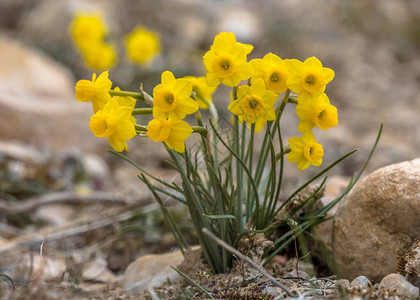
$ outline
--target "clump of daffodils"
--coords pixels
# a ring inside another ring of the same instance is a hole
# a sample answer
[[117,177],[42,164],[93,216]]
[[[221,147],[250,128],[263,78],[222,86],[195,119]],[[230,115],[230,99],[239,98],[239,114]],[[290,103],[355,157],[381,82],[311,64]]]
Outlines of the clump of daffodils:
[[74,17],[70,26],[69,31],[78,50],[84,59],[85,65],[90,68],[96,70],[103,70],[108,69],[116,63],[117,57],[115,47],[114,45],[106,42],[106,37],[108,33],[108,29],[100,16],[96,14],[78,13]]
[[[231,266],[233,255],[216,246],[212,240],[201,232],[201,228],[206,228],[230,245],[236,246],[241,236],[254,232],[268,232],[288,220],[277,221],[280,210],[302,189],[352,152],[341,158],[314,177],[283,202],[279,202],[285,157],[301,171],[312,166],[321,166],[324,153],[323,146],[315,139],[313,128],[327,130],[339,124],[337,111],[325,93],[326,86],[334,77],[334,70],[324,67],[318,58],[311,57],[302,62],[295,59],[283,59],[273,53],[248,61],[253,46],[238,42],[233,33],[222,32],[215,37],[214,42],[202,59],[207,74],[177,78],[171,71],[164,71],[161,76],[161,82],[156,85],[151,96],[145,92],[127,92],[113,87],[106,71],[99,75],[93,74],[92,80],[79,80],[76,85],[76,97],[79,102],[92,102],[93,114],[88,125],[96,137],[107,138],[116,155],[131,161],[119,152],[128,151],[127,142],[133,138],[146,138],[163,143],[173,161],[171,165],[179,174],[183,182],[182,186],[162,181],[155,177],[156,186],[147,179],[151,175],[132,162],[142,173],[139,177],[149,188],[159,203],[163,203],[159,195],[163,193],[188,206],[206,260],[214,272],[224,272]],[[125,39],[129,57],[140,64],[147,63],[160,49],[157,38],[143,28],[138,28]],[[217,112],[212,93],[222,84],[233,88],[231,95],[232,100],[226,108],[232,115],[233,129],[229,137],[224,139],[218,131]],[[295,105],[296,116],[300,119],[298,127],[301,136],[289,137],[287,146],[283,144],[280,127],[280,120],[286,105]],[[82,38],[101,40],[106,33],[98,20],[90,19],[93,24],[88,31],[74,29],[81,42]],[[161,206],[181,250],[187,249],[187,245],[175,223],[165,207]],[[321,222],[325,214],[325,210],[315,211],[313,218],[303,220],[299,226],[304,230]],[[184,143],[193,134],[198,134],[201,139],[201,146],[193,150]],[[149,114],[153,119],[147,124],[138,124],[135,116]],[[198,172],[198,158],[197,151],[203,153],[205,172]],[[209,123],[203,122],[200,112],[209,108]],[[151,108],[136,108],[136,101],[144,101]],[[263,131],[262,144],[255,143],[255,135]],[[219,151],[222,146],[226,152]]]
[[[116,45],[107,42],[108,28],[99,14],[80,13],[76,13],[69,27],[69,33],[72,38],[77,49],[83,58],[86,66],[91,69],[102,71],[110,68],[117,63]],[[161,50],[160,38],[158,34],[149,30],[143,26],[136,26],[125,38],[125,47],[128,58],[135,63],[142,66],[152,63],[159,54]]]

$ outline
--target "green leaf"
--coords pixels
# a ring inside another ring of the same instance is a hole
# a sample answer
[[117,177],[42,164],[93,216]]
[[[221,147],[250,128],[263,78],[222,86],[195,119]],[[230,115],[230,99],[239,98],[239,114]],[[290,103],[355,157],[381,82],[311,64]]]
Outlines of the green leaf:
[[209,215],[203,214],[203,216],[208,218],[211,219],[235,219],[236,221],[236,217],[232,215]]
[[175,267],[173,266],[169,266],[173,269],[179,274],[183,277],[190,283],[194,285],[200,289],[202,291],[209,297],[212,299],[215,299],[211,294],[200,285],[189,277],[189,276],[184,273]]

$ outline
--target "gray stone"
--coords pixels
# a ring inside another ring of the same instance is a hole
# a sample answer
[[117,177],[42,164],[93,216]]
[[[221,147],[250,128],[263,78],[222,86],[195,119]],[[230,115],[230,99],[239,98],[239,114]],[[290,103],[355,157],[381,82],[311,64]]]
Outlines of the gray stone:
[[391,290],[396,290],[396,294],[404,299],[415,299],[420,296],[419,295],[419,288],[414,286],[403,276],[402,275],[393,273],[388,275],[383,278],[380,284],[380,286]]
[[366,288],[372,285],[368,278],[364,276],[358,276],[350,283],[350,287],[361,287]]
[[71,149],[94,150],[103,149],[107,142],[106,139],[99,139],[94,137],[89,128],[89,119],[93,111],[88,103],[78,103],[75,97],[75,80],[67,69],[40,52],[26,46],[16,40],[0,35],[0,140],[19,140],[37,147],[46,147],[53,150],[67,150]]
[[184,258],[180,250],[175,252],[162,254],[153,254],[142,256],[130,264],[126,270],[122,282],[124,286],[124,289],[134,294],[139,293],[145,290],[149,291],[156,287],[161,285],[169,280],[169,281],[173,282],[181,279],[177,272],[170,267],[179,265],[183,260]]
[[405,252],[420,235],[420,159],[392,165],[377,170],[358,183],[340,205],[336,214],[333,231],[333,253],[342,275],[347,278],[354,278],[360,274],[364,274],[374,282],[378,282],[386,275],[396,271],[398,264],[398,256]]

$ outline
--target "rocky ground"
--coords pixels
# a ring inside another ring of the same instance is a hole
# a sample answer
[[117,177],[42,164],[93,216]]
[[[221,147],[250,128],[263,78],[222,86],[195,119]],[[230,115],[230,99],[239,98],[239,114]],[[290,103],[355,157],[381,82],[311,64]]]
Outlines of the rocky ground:
[[[201,57],[212,42],[214,35],[221,31],[234,31],[240,41],[256,45],[250,59],[272,52],[283,58],[304,59],[312,55],[320,58],[324,65],[335,70],[336,77],[326,91],[339,112],[339,126],[326,132],[315,132],[325,149],[325,165],[354,148],[360,148],[359,152],[331,171],[324,196],[321,200],[326,204],[345,187],[353,173],[360,169],[374,141],[380,123],[384,122],[384,130],[379,146],[364,175],[385,166],[364,180],[339,206],[335,226],[330,223],[320,228],[320,232],[333,251],[344,280],[330,275],[312,277],[306,274],[303,262],[297,275],[293,257],[278,256],[278,266],[267,271],[297,296],[373,298],[418,298],[419,255],[420,169],[418,160],[420,144],[420,3],[414,0],[350,1],[264,1],[264,5],[251,1],[154,1],[152,6],[148,1],[102,1],[5,0],[0,3],[0,274],[3,279],[0,292],[6,299],[62,299],[69,298],[128,299],[142,297],[203,298],[208,297],[181,279],[169,266],[181,264],[183,258],[176,250],[174,241],[149,193],[136,177],[137,171],[105,151],[106,141],[93,137],[87,126],[91,111],[75,100],[74,85],[78,79],[91,77],[92,70],[85,69],[67,34],[67,27],[75,10],[101,11],[110,27],[110,39],[119,44],[135,24],[141,23],[160,32],[164,49],[162,55],[151,67],[140,68],[129,63],[120,48],[120,63],[109,72],[114,83],[124,89],[136,90],[141,81],[147,91],[152,91],[163,70],[170,69],[178,77],[202,72]],[[236,299],[240,297],[278,299],[285,295],[284,289],[239,259],[236,270],[225,277],[192,274],[218,298]],[[149,171],[168,180],[174,180],[175,174],[164,166],[166,152],[148,139],[139,138],[130,142],[130,156]],[[287,165],[285,172],[287,181],[285,193],[317,172],[316,167],[299,173],[294,165]],[[297,119],[291,107],[284,115],[282,123],[284,136],[297,135]],[[196,242],[191,226],[185,219],[185,209],[173,208],[191,244]],[[225,89],[216,93],[215,104],[224,111],[229,99],[224,99]],[[196,271],[205,272],[205,266],[199,265]],[[155,272],[151,278],[140,277]],[[135,295],[145,289],[147,294]]]

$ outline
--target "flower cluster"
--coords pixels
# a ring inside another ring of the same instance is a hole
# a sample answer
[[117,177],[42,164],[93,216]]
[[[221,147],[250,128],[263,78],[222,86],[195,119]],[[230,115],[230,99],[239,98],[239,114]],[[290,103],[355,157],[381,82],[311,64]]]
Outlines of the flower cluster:
[[174,75],[169,71],[165,71],[161,77],[161,83],[154,88],[153,93],[154,102],[153,109],[153,115],[154,119],[150,121],[147,127],[147,136],[151,139],[157,142],[165,142],[171,148],[179,152],[185,152],[184,141],[192,134],[192,128],[187,122],[183,121],[187,114],[192,114],[198,110],[198,105],[196,101],[190,97],[192,90],[192,83],[188,80],[183,78],[175,79]]
[[321,145],[317,143],[311,131],[316,126],[324,130],[336,126],[338,122],[337,109],[332,105],[324,92],[327,84],[334,78],[333,70],[323,67],[321,62],[316,57],[312,57],[302,62],[295,59],[285,60],[270,52],[261,59],[253,59],[248,64],[246,56],[252,51],[253,46],[237,42],[233,33],[224,32],[217,35],[211,48],[204,56],[204,63],[207,70],[206,80],[208,85],[215,86],[221,83],[231,87],[237,86],[241,81],[251,78],[250,85],[239,86],[236,94],[237,98],[229,105],[228,110],[239,117],[239,120],[256,125],[257,129],[261,129],[266,122],[275,120],[276,116],[274,105],[279,95],[288,89],[298,94],[296,112],[300,120],[298,130],[303,133],[303,137],[295,137],[288,140],[291,152],[288,156],[288,160],[297,164],[298,169],[302,170],[311,165],[319,166],[322,162],[323,150]]
[[[326,130],[338,124],[337,110],[331,103],[325,92],[326,86],[334,77],[334,73],[330,68],[325,68],[317,58],[311,57],[302,62],[295,59],[283,59],[272,53],[249,61],[247,57],[253,50],[253,46],[238,42],[233,33],[222,32],[216,36],[212,45],[203,58],[206,74],[200,77],[187,76],[177,79],[171,71],[164,71],[161,75],[161,82],[154,87],[152,96],[140,88],[139,92],[121,91],[117,86],[114,90],[107,70],[97,77],[94,73],[91,80],[79,80],[76,85],[76,99],[81,102],[92,102],[93,114],[88,125],[96,137],[107,138],[116,155],[123,158],[140,170],[139,178],[150,189],[161,208],[181,251],[189,248],[182,233],[161,199],[161,193],[187,205],[205,259],[214,272],[224,272],[232,266],[233,256],[216,245],[206,232],[210,231],[232,247],[236,247],[244,235],[256,232],[268,232],[291,221],[299,225],[299,234],[321,223],[328,209],[313,210],[303,217],[297,212],[288,212],[283,209],[301,190],[343,159],[357,150],[350,152],[313,177],[283,201],[279,201],[282,191],[283,169],[286,155],[289,162],[296,163],[298,170],[304,170],[311,165],[321,166],[324,154],[323,146],[316,141],[312,130],[316,127]],[[170,165],[180,176],[182,184],[166,182],[144,171],[141,167],[119,152],[128,150],[127,142],[136,136],[163,143],[172,159]],[[160,48],[157,38],[143,28],[138,28],[125,40],[130,58],[140,64],[147,64],[156,56]],[[215,91],[221,84],[231,87],[231,100],[227,107],[233,118],[232,130],[225,134],[219,134],[218,111],[212,98]],[[280,125],[286,105],[294,105],[299,122],[297,130],[303,135],[289,138],[287,147],[283,142]],[[86,32],[75,30],[75,36],[101,40],[107,31],[92,20],[93,24]],[[266,263],[291,241],[290,235],[294,233],[294,228],[278,239],[274,244],[279,246],[278,250],[271,249],[263,255],[268,255]],[[185,142],[193,133],[200,133],[199,147],[193,149],[185,146]],[[148,125],[137,124],[136,115],[148,115]],[[201,109],[208,109],[209,122],[204,124],[201,114]],[[256,142],[255,134],[264,128],[262,143]],[[325,184],[325,180],[304,203],[308,203]],[[150,106],[146,108],[135,107],[138,100]],[[194,117],[196,122],[194,126],[190,125]],[[226,152],[219,151],[223,146]]]
[[[136,121],[132,114],[136,101],[134,98],[128,96],[122,97],[116,96],[112,97],[109,93],[111,89],[112,83],[108,78],[108,70],[96,78],[95,72],[92,77],[92,81],[86,80],[82,80],[78,81],[75,88],[76,92],[76,100],[83,102],[92,102],[94,114],[90,119],[89,126],[95,136],[103,138],[108,138],[110,145],[117,151],[128,150],[126,142],[136,135],[135,125]],[[118,86],[114,91],[119,91]]]
[[[134,118],[128,121],[125,108],[121,110],[116,107],[128,107],[133,111],[135,102],[122,104],[109,96],[112,84],[108,77],[108,72],[104,72],[97,78],[93,75],[92,81],[80,80],[76,86],[76,97],[79,101],[92,103],[95,114],[89,125],[96,136],[110,138],[110,143],[118,152],[126,148],[126,141],[136,134],[145,131],[147,137],[157,142],[165,142],[168,147],[179,152],[185,152],[184,141],[192,134],[193,128],[183,120],[187,115],[195,113],[199,108],[205,109],[212,105],[212,95],[220,83],[234,88],[233,98],[227,109],[240,121],[255,125],[253,130],[260,131],[268,121],[274,121],[282,111],[287,101],[296,102],[296,113],[300,120],[298,130],[302,133],[302,137],[293,137],[289,139],[288,161],[295,163],[300,171],[311,165],[319,166],[322,162],[323,148],[316,140],[311,130],[316,127],[326,130],[337,125],[338,121],[337,109],[332,105],[324,92],[327,84],[333,79],[334,73],[331,69],[323,67],[321,62],[314,56],[302,62],[295,59],[283,59],[270,52],[260,59],[247,60],[247,56],[253,50],[253,46],[237,42],[234,33],[222,32],[216,36],[210,50],[204,55],[203,59],[207,74],[202,77],[188,76],[176,79],[170,71],[162,72],[161,83],[153,89],[153,107],[151,111],[154,119],[146,126],[137,125]],[[125,39],[129,56],[138,63],[145,63],[153,58],[160,50],[158,37],[142,27],[138,27]],[[96,19],[95,25],[83,33],[80,29],[77,36],[82,36],[99,39],[103,37],[106,31]],[[276,108],[275,104],[281,92],[286,95],[282,103]],[[122,127],[112,125],[122,118],[126,121]],[[297,94],[297,100],[289,97],[290,90]],[[129,134],[122,133],[121,129],[130,127]],[[248,84],[240,85],[242,80],[249,80]],[[195,94],[195,99],[190,97]]]
[[161,51],[160,39],[158,34],[154,32],[148,30],[143,26],[137,26],[130,34],[126,36],[125,40],[125,44],[127,52],[128,57],[133,61],[140,65],[150,64]]
[[[108,31],[106,26],[99,15],[95,14],[81,13],[76,13],[69,27],[69,32],[72,37],[76,47],[84,59],[85,65],[90,68],[96,70],[106,70],[113,66],[117,61],[116,54],[116,50],[114,45],[106,42]],[[136,26],[132,32],[125,37],[125,42],[126,52],[129,59],[141,66],[149,64],[157,57],[161,50],[160,38],[158,34],[147,29],[143,26]]]
[[116,63],[116,54],[115,47],[111,44],[105,42],[105,38],[108,30],[98,15],[92,14],[79,13],[75,15],[70,26],[70,33],[74,41],[77,48],[82,55],[85,61],[85,64],[90,68],[97,70],[104,70],[109,68]]
[[338,124],[338,117],[337,110],[330,102],[327,96],[324,92],[327,84],[334,78],[334,70],[323,67],[321,62],[315,57],[310,57],[303,62],[293,59],[288,62],[290,75],[287,80],[287,87],[292,91],[298,94],[296,110],[297,115],[300,119],[298,130],[303,133],[303,137],[296,137],[289,139],[289,145],[291,152],[288,156],[288,161],[296,163],[299,170],[306,169],[310,164],[318,166],[322,163],[323,149],[321,145],[316,141],[311,131],[311,129],[317,126],[323,130],[326,130]]

